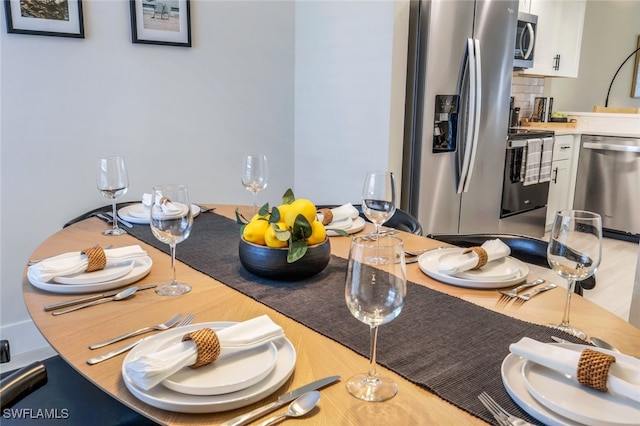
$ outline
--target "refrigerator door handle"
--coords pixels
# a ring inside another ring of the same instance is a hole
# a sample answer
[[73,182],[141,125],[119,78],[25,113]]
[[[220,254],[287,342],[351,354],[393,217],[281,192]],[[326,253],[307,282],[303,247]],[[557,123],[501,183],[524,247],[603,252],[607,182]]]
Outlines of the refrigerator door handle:
[[474,40],[475,53],[474,58],[476,62],[475,69],[476,73],[475,84],[475,104],[473,120],[474,120],[472,139],[471,155],[469,168],[465,182],[463,192],[468,192],[475,165],[476,154],[478,150],[478,146],[480,129],[480,121],[482,110],[482,86],[481,63],[481,53],[479,40]]
[[475,110],[476,104],[475,99],[476,93],[476,72],[475,68],[476,64],[474,48],[474,40],[470,38],[467,41],[466,64],[465,68],[469,69],[468,110],[469,108],[468,119],[469,124],[467,130],[464,136],[464,150],[458,150],[458,156],[463,155],[461,169],[456,192],[460,194],[464,192],[471,159],[471,153],[473,142],[473,134],[472,130],[475,124]]
[[467,41],[469,69],[470,71],[469,86],[469,124],[467,133],[465,136],[465,144],[463,164],[457,191],[459,193],[468,192],[474,166],[479,135],[481,104],[482,93],[481,88],[481,66],[480,47],[479,40],[469,39]]

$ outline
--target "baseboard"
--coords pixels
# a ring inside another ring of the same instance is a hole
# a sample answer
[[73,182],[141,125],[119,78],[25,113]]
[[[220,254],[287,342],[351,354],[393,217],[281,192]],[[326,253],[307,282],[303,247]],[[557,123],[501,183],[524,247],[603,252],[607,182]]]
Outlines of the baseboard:
[[0,334],[2,338],[9,341],[11,359],[9,363],[0,363],[0,372],[8,371],[25,366],[32,362],[47,358],[56,354],[55,351],[42,336],[31,320],[27,320],[22,322],[0,326]]

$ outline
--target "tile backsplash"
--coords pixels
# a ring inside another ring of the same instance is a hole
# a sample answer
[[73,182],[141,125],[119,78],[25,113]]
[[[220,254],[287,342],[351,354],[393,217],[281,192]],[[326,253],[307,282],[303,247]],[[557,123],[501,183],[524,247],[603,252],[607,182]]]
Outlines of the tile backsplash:
[[514,75],[513,78],[511,94],[514,98],[514,107],[520,107],[520,118],[530,118],[533,111],[535,98],[543,96],[545,80],[543,77],[526,77],[518,75]]

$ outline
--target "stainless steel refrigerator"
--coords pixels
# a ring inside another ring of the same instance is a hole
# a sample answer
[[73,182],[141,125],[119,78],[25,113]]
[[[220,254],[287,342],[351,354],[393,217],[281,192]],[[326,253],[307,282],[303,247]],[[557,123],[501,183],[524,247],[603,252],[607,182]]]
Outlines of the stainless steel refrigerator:
[[417,217],[426,233],[499,232],[502,182],[506,150],[518,7],[518,0],[501,0],[425,0],[411,2],[406,112],[401,207]]

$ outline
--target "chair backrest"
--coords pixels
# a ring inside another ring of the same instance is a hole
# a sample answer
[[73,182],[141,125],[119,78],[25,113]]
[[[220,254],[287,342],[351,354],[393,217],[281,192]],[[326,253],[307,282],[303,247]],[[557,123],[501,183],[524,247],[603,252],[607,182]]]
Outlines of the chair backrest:
[[[407,212],[397,208],[394,214],[383,226],[392,228],[422,236],[423,232],[422,226],[414,216]],[[360,204],[355,204],[353,205],[358,211],[360,216],[367,221],[370,222],[365,215]],[[338,205],[317,205],[317,209],[326,208],[334,208]]]
[[[524,262],[548,268],[550,268],[547,259],[547,250],[548,242],[538,238],[515,234],[508,234],[477,233],[473,234],[429,234],[427,237],[458,246],[463,247],[479,246],[486,241],[490,239],[499,239],[510,247],[512,256]],[[575,293],[582,295],[583,288],[589,290],[594,288],[596,284],[595,276],[592,276],[575,284]]]

